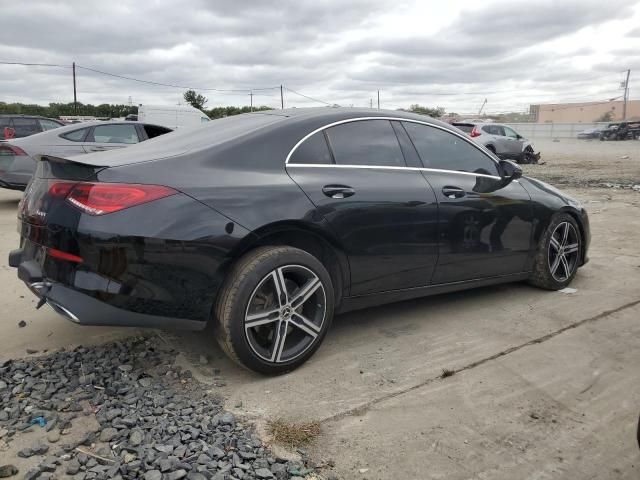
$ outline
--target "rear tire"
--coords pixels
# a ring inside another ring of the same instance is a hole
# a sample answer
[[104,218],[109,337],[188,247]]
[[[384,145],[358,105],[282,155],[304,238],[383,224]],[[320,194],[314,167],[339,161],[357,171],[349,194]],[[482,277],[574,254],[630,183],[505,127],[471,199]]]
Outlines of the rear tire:
[[325,268],[315,257],[304,251],[293,247],[260,247],[243,256],[229,274],[220,292],[215,310],[217,323],[215,330],[218,343],[233,360],[248,369],[267,374],[281,374],[292,370],[301,365],[313,355],[322,342],[331,323],[334,310],[334,292],[330,276]]
[[560,290],[569,285],[575,276],[580,262],[582,251],[582,240],[579,227],[576,221],[570,214],[560,213],[553,216],[549,225],[541,238],[535,258],[533,272],[528,282],[537,287],[549,290]]

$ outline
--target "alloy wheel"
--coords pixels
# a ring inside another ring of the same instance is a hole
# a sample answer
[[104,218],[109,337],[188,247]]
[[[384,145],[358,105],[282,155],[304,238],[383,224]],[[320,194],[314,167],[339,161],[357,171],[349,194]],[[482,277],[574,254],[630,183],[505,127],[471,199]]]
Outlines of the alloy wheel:
[[550,272],[554,279],[559,282],[564,282],[569,279],[574,272],[577,266],[579,257],[579,237],[575,227],[569,222],[564,221],[557,225],[552,234],[549,242],[548,261]]
[[327,301],[323,284],[317,275],[309,269],[300,265],[286,265],[275,269],[266,275],[252,292],[245,315],[244,326],[246,338],[252,351],[263,360],[274,363],[287,363],[297,358],[310,349],[320,334],[326,317]]

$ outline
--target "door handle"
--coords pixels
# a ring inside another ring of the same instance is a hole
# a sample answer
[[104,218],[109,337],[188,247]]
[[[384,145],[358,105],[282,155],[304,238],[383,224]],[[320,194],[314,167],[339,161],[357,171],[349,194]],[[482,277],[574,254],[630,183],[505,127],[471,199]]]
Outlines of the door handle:
[[460,198],[464,197],[466,194],[464,190],[462,188],[450,186],[446,186],[442,188],[442,193],[447,197],[451,199]]
[[349,197],[355,194],[355,190],[351,187],[342,185],[327,185],[322,188],[322,192],[327,196],[331,198],[337,199],[341,199]]
[[107,149],[104,147],[94,147],[90,148],[90,151],[96,152],[100,151],[104,151]]

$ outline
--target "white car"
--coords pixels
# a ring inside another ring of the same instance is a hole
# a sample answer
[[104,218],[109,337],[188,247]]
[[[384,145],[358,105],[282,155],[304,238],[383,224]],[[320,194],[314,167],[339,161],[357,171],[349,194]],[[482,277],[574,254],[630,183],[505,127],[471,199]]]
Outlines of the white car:
[[0,187],[17,190],[24,190],[36,168],[36,162],[35,157],[39,155],[48,155],[65,157],[126,147],[172,131],[166,127],[137,122],[102,122],[98,121],[74,124],[58,128],[26,137],[0,142]]

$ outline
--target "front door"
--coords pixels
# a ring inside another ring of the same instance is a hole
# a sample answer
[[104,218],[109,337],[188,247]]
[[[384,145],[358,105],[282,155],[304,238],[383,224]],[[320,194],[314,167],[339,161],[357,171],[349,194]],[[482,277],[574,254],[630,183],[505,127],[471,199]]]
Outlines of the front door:
[[351,296],[429,285],[437,260],[437,202],[433,191],[418,169],[407,168],[404,155],[390,121],[376,119],[347,122],[317,133],[307,139],[292,154],[287,165],[288,173],[307,195],[330,226],[348,257],[351,273]]
[[435,192],[439,207],[439,237],[440,255],[433,279],[433,284],[448,283],[522,272],[531,248],[531,238],[533,223],[532,207],[529,195],[517,181],[505,182],[500,176],[497,163],[477,147],[462,137],[443,129],[416,123],[403,122],[424,164],[423,174]]

